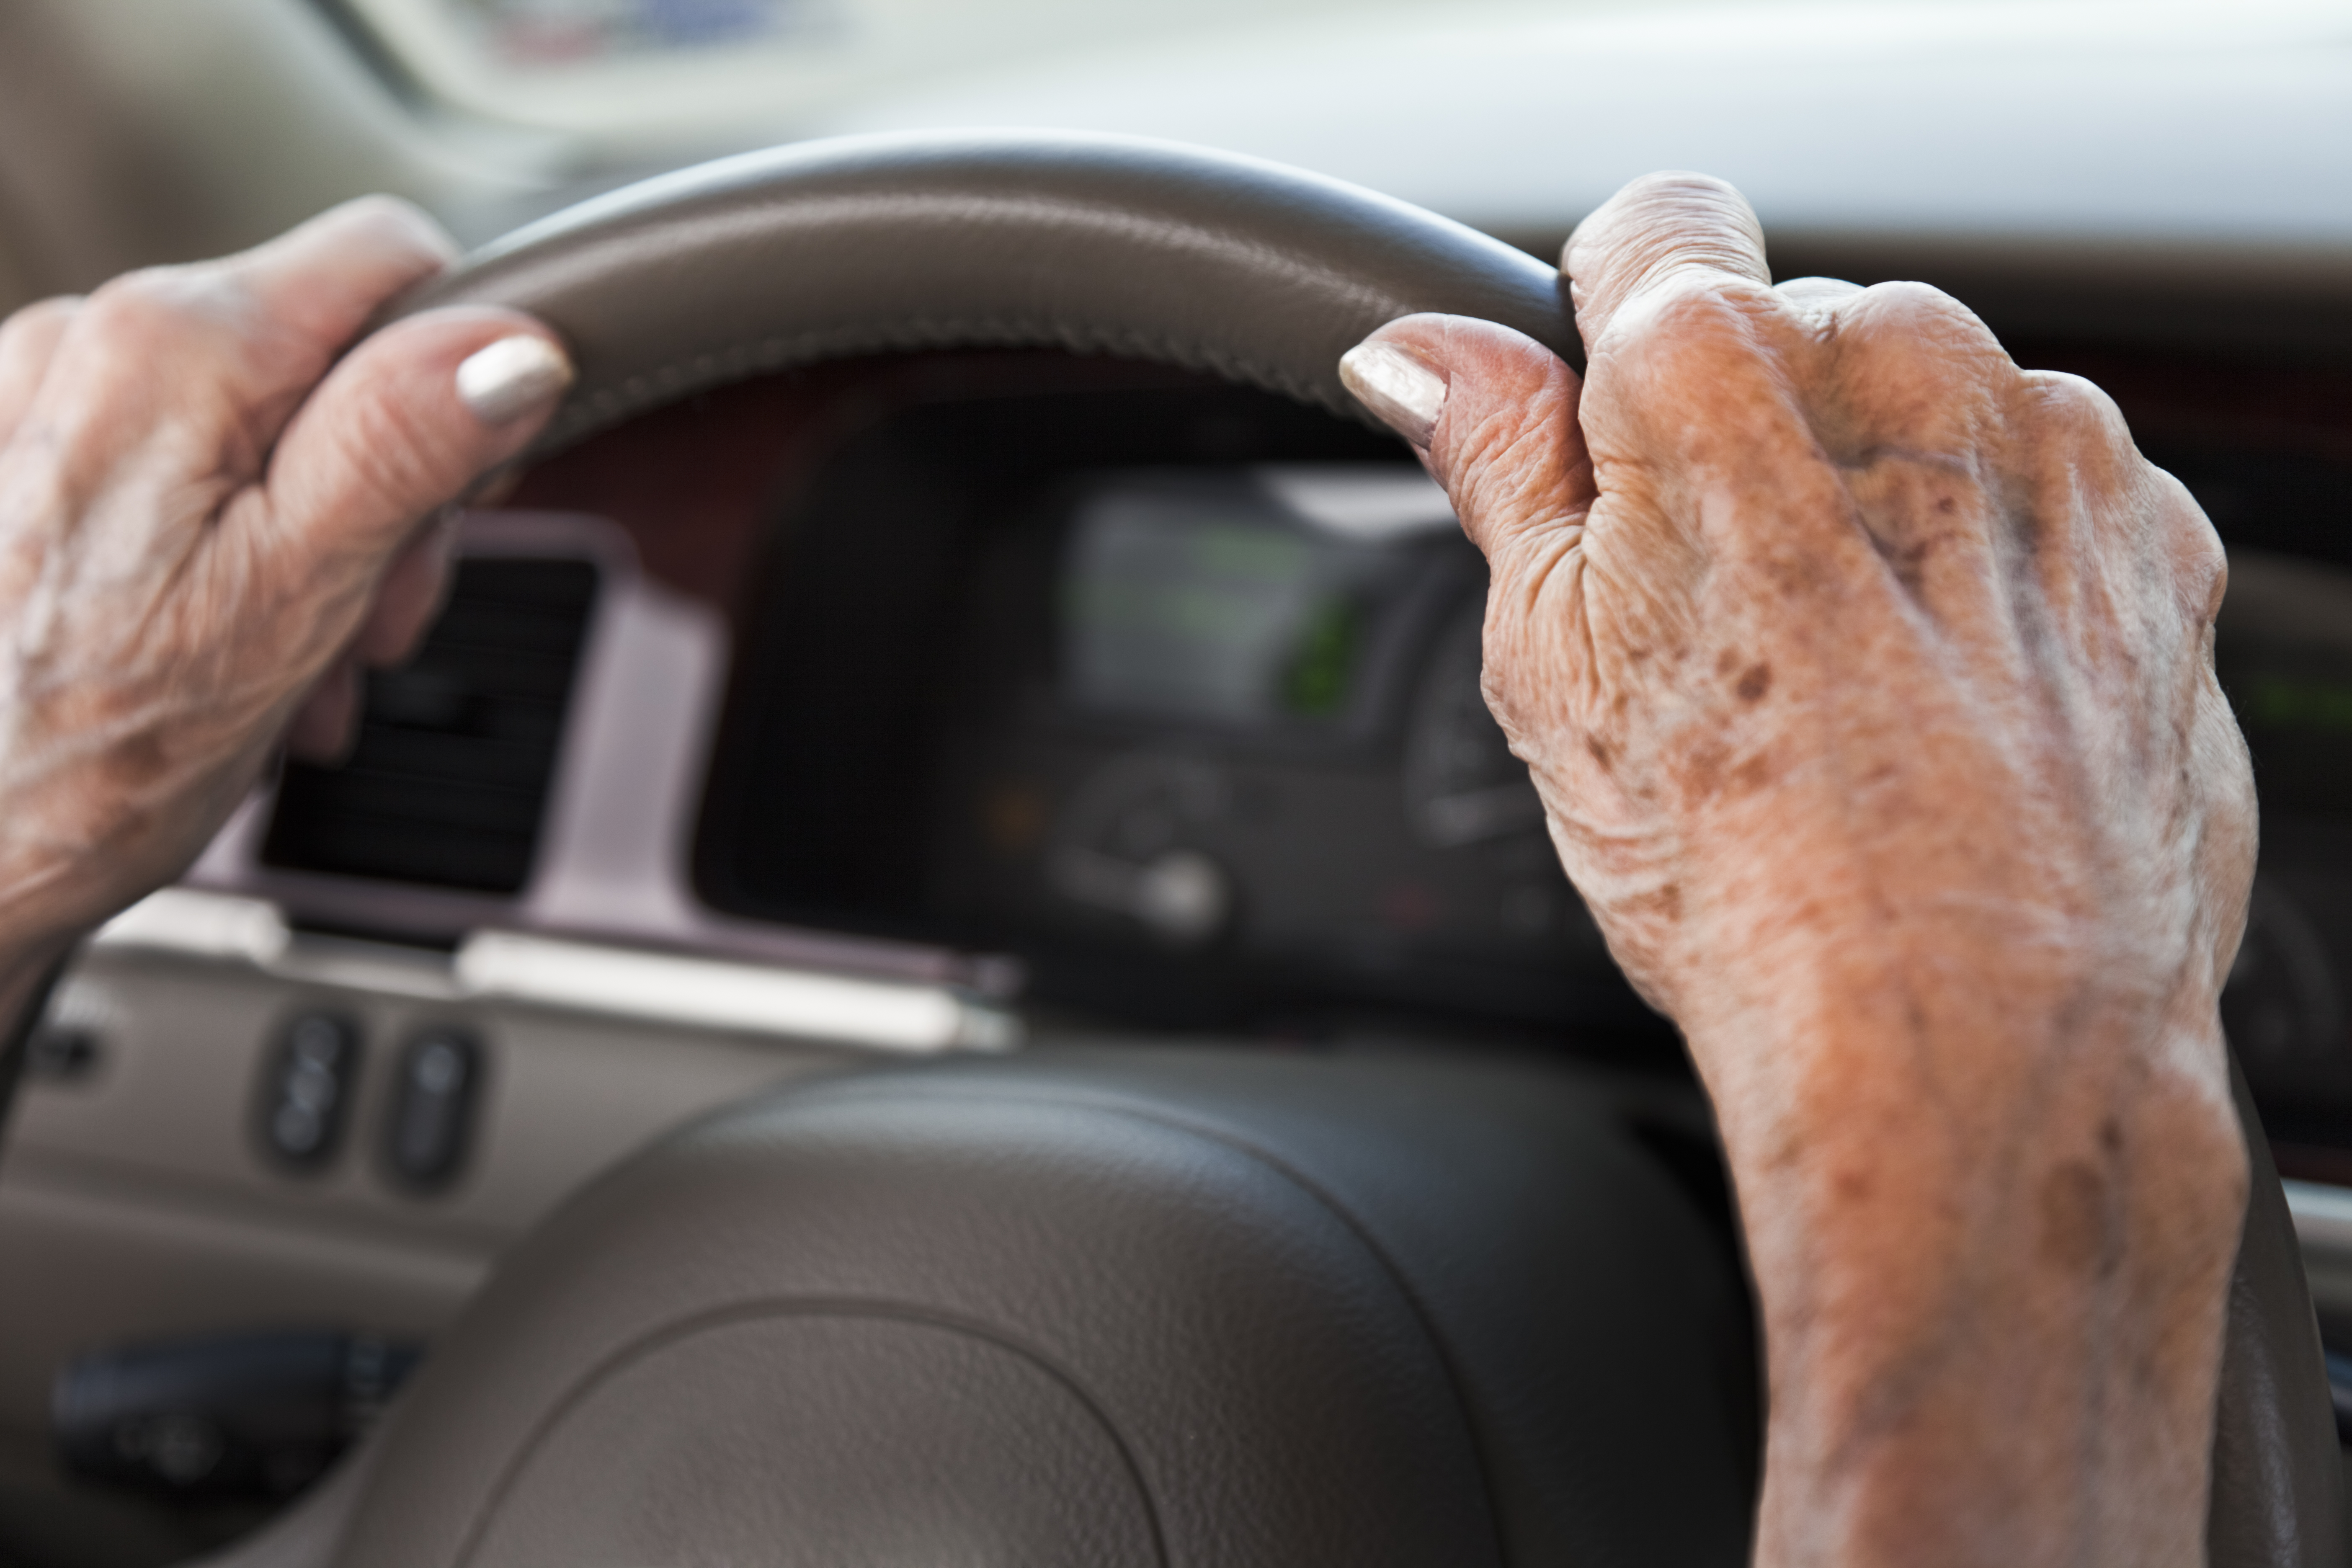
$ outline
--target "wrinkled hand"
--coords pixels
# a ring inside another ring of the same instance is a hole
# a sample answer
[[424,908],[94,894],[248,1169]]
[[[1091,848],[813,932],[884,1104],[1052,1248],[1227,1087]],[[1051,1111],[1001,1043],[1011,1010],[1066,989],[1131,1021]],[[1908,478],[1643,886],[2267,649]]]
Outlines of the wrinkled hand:
[[89,296],[30,307],[0,325],[0,955],[55,952],[85,928],[183,869],[251,784],[282,734],[317,752],[339,750],[356,705],[356,666],[404,658],[437,605],[446,533],[424,520],[536,433],[570,373],[543,328],[511,313],[474,310],[421,315],[345,352],[384,301],[447,262],[451,244],[420,212],[377,197],[343,206],[261,248],[219,262],[133,273]]
[[1634,984],[1679,1023],[1719,1112],[1764,1310],[1773,1402],[1759,1560],[1772,1564],[2200,1563],[2215,1379],[2246,1180],[2216,1012],[2252,882],[2256,816],[2246,753],[2211,669],[2211,630],[2227,574],[2216,535],[2181,486],[2140,458],[2114,405],[2079,379],[2019,370],[1974,316],[1931,288],[1802,281],[1770,288],[1756,221],[1735,191],[1696,175],[1637,181],[1579,229],[1565,255],[1590,363],[1586,380],[1516,332],[1460,318],[1406,318],[1349,356],[1350,385],[1421,447],[1491,565],[1485,683],[1491,706],[1543,793],[1559,853]]

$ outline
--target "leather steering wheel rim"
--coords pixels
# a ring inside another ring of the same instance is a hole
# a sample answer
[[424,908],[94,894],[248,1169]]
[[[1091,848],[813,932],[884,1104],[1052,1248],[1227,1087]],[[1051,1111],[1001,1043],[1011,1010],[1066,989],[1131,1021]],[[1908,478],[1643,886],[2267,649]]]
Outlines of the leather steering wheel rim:
[[544,450],[698,391],[770,371],[868,353],[977,346],[1042,346],[1142,359],[1199,369],[1360,417],[1335,372],[1339,357],[1381,323],[1423,310],[1474,315],[1516,327],[1581,367],[1565,284],[1553,267],[1464,226],[1360,187],[1259,160],[1137,138],[1010,132],[862,136],[800,144],[713,162],[589,201],[492,243],[401,302],[400,314],[445,304],[501,305],[530,311],[557,329],[573,353],[580,378],[540,445]]
[[[478,251],[402,301],[395,316],[448,304],[510,306],[549,322],[571,346],[581,377],[535,450],[544,452],[698,391],[767,372],[868,353],[983,346],[1044,346],[1177,363],[1360,417],[1336,376],[1337,359],[1380,324],[1418,310],[1480,316],[1524,331],[1582,368],[1565,284],[1551,266],[1450,220],[1364,189],[1271,163],[1162,142],[1059,132],[950,132],[841,138],[730,158],[635,185],[551,216]],[[2214,1564],[2332,1564],[2346,1562],[2338,1449],[2313,1309],[2278,1176],[2241,1077],[2236,1092],[2254,1168],[2246,1231],[2233,1281],[2216,1437],[2208,1558]]]

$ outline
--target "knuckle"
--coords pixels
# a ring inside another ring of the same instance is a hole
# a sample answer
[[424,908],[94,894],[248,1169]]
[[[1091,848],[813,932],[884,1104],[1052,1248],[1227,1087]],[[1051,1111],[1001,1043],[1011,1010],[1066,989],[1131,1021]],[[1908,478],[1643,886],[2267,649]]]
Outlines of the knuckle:
[[2006,366],[2009,362],[1996,337],[1979,317],[1958,300],[1928,284],[1893,280],[1872,285],[1843,303],[1838,311],[1838,334],[1843,342],[1865,350],[1899,348],[1908,354],[1925,351],[1938,361],[1963,360]]
[[390,195],[373,194],[349,200],[269,245],[231,260],[234,266],[297,264],[305,268],[338,271],[378,260],[412,270],[426,270],[454,258],[455,246],[437,223],[415,204]]
[[1982,331],[1975,314],[1955,297],[1930,284],[1906,280],[1886,280],[1863,288],[1855,308],[1906,322],[1926,325],[1949,321],[1963,321]]
[[70,322],[79,312],[84,303],[80,296],[53,296],[26,305],[0,322],[0,337],[21,336],[55,331]]
[[2209,628],[2218,619],[2228,587],[2230,574],[2227,552],[2216,530],[2184,485],[2170,474],[2149,464],[2147,470],[2157,494],[2157,506],[2165,522],[2181,605],[2193,626]]
[[372,193],[345,203],[340,211],[354,230],[362,231],[370,240],[390,250],[441,260],[449,247],[439,235],[439,226],[416,205],[405,199],[384,193]]
[[2063,373],[2033,371],[2021,373],[2015,422],[2030,446],[2045,449],[2062,464],[2110,483],[2132,483],[2149,467],[2140,457],[2121,410],[2100,387],[2083,378]]
[[2021,384],[2041,416],[2056,424],[2079,429],[2087,434],[2128,439],[2128,432],[2119,408],[2103,389],[2085,378],[2062,372],[2031,371],[2021,373]]
[[196,268],[156,268],[127,274],[109,282],[89,296],[78,313],[77,329],[84,340],[98,350],[140,356],[161,355],[174,358],[216,347],[222,336],[223,304],[217,282],[203,277]]
[[1713,175],[1668,170],[1642,176],[1625,185],[1573,232],[1567,250],[1572,271],[1614,272],[1633,282],[1674,258],[1717,263],[1733,273],[1747,275],[1762,248],[1762,234],[1750,206],[1736,188]]
[[131,319],[175,308],[187,287],[186,268],[173,267],[152,267],[122,273],[100,286],[89,299],[93,316],[110,319],[119,316]]
[[1608,349],[1620,353],[1666,348],[1754,352],[1757,318],[1772,308],[1767,289],[1711,268],[1684,267],[1670,269],[1634,296],[1613,316],[1604,338]]
[[104,285],[80,303],[60,352],[70,354],[96,416],[111,419],[142,408],[220,444],[224,466],[242,471],[258,463],[292,401],[315,372],[291,350],[283,323],[271,318],[231,268],[205,263],[132,271]]
[[2183,556],[2182,575],[2185,597],[2192,608],[2197,625],[2207,627],[2217,622],[2228,587],[2229,573],[2226,553],[2209,526],[2202,531],[2203,539],[2192,542]]

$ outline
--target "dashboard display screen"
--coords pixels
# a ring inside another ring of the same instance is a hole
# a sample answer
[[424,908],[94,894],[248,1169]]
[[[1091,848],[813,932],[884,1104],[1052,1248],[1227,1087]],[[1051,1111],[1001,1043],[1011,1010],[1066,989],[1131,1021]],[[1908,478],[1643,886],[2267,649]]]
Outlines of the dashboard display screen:
[[996,604],[1038,605],[1045,626],[1002,614],[969,646],[972,687],[943,756],[934,906],[966,910],[973,923],[1174,966],[1171,973],[1263,970],[1350,976],[1349,984],[1425,983],[1501,1003],[1508,974],[1560,978],[1599,960],[1599,943],[1543,833],[1540,800],[1486,709],[1478,681],[1486,574],[1438,489],[1414,466],[1394,463],[1117,468],[1074,475],[1000,541],[997,570],[1036,574],[1027,593],[999,588]]
[[730,716],[697,844],[698,888],[728,912],[916,938],[1017,956],[1036,996],[1060,1006],[1192,1022],[1330,1015],[1383,1001],[1492,1019],[1576,1019],[1655,1029],[1612,966],[1545,832],[1541,800],[1486,709],[1478,683],[1486,573],[1438,488],[1392,439],[1265,395],[1222,388],[1127,406],[1078,397],[955,403],[919,408],[845,447],[780,528],[771,590],[742,653],[747,702]]
[[1418,504],[1418,523],[1375,531],[1335,526],[1294,503],[1324,479],[1361,479],[1292,469],[1270,477],[1168,474],[1109,478],[1087,491],[1073,509],[1058,597],[1062,682],[1070,703],[1082,710],[1244,725],[1331,719],[1344,715],[1358,689],[1372,621],[1411,572],[1402,541],[1453,527],[1444,498],[1433,484],[1405,469],[1392,474],[1381,498],[1393,509]]

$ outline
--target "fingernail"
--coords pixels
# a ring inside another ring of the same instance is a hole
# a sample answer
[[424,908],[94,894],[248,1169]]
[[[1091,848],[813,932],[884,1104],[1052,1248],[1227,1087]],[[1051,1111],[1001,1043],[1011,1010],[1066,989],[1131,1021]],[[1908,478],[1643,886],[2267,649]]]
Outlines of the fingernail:
[[559,347],[537,335],[519,334],[491,343],[466,359],[456,371],[456,388],[460,400],[482,423],[504,425],[551,402],[572,383],[575,374],[570,360]]
[[1367,342],[1348,352],[1339,362],[1339,375],[1346,388],[1375,416],[1418,448],[1426,450],[1449,390],[1444,376],[1409,352],[1387,342]]

